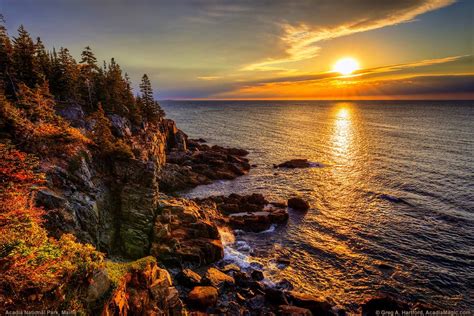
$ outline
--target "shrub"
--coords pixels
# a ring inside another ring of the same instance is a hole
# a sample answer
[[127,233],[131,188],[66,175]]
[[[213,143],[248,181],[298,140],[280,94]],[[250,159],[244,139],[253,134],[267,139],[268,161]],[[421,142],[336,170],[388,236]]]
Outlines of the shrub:
[[0,143],[0,275],[0,296],[10,297],[10,304],[22,303],[28,295],[47,293],[59,288],[63,284],[76,286],[82,282],[86,282],[93,271],[103,266],[103,254],[95,250],[94,246],[79,244],[72,235],[65,234],[59,240],[48,237],[46,231],[42,225],[42,210],[34,206],[33,199],[34,192],[44,183],[44,177],[41,173],[37,172],[38,160],[34,157],[18,150],[9,145]]

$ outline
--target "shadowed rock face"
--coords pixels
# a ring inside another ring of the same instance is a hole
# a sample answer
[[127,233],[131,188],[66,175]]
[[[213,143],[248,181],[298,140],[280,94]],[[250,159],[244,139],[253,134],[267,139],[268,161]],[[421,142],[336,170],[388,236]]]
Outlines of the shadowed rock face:
[[[47,210],[46,226],[54,237],[66,232],[73,233],[80,241],[93,244],[100,250],[112,254],[125,256],[133,259],[143,257],[149,253],[150,239],[157,207],[158,185],[158,177],[166,161],[166,152],[173,150],[186,150],[186,135],[178,129],[173,121],[164,119],[156,125],[151,124],[133,125],[125,118],[115,114],[109,116],[112,127],[112,131],[117,138],[129,145],[134,155],[134,159],[126,158],[107,159],[94,155],[93,151],[86,148],[76,157],[68,157],[58,156],[56,160],[43,163],[42,169],[47,174],[48,188],[38,194],[37,202]],[[93,124],[76,104],[62,104],[58,112],[69,121],[87,131]]]

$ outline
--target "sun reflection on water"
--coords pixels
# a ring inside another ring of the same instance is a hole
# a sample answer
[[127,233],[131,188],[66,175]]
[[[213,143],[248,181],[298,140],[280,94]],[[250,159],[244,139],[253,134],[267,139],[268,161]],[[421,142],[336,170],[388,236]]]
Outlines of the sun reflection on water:
[[335,120],[333,134],[333,151],[335,162],[338,164],[342,164],[347,163],[351,155],[350,151],[350,147],[352,140],[352,120],[350,107],[345,103],[341,103],[336,106]]

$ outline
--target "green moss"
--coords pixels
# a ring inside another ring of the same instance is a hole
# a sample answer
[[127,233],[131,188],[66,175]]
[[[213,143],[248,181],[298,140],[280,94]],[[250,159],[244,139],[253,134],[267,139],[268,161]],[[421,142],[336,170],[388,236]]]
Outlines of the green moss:
[[111,281],[114,288],[116,288],[120,283],[123,277],[129,272],[134,271],[141,270],[145,269],[148,264],[156,264],[156,260],[153,256],[149,256],[141,258],[135,261],[127,262],[123,262],[107,261],[106,264],[107,273]]

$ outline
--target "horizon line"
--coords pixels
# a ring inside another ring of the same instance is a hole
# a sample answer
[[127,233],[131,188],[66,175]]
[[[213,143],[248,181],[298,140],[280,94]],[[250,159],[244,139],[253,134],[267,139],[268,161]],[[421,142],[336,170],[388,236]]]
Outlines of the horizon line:
[[171,99],[158,99],[157,102],[170,101],[339,101],[343,102],[356,101],[474,101],[474,98],[470,99],[222,99],[190,98],[191,99],[183,98],[175,98]]

